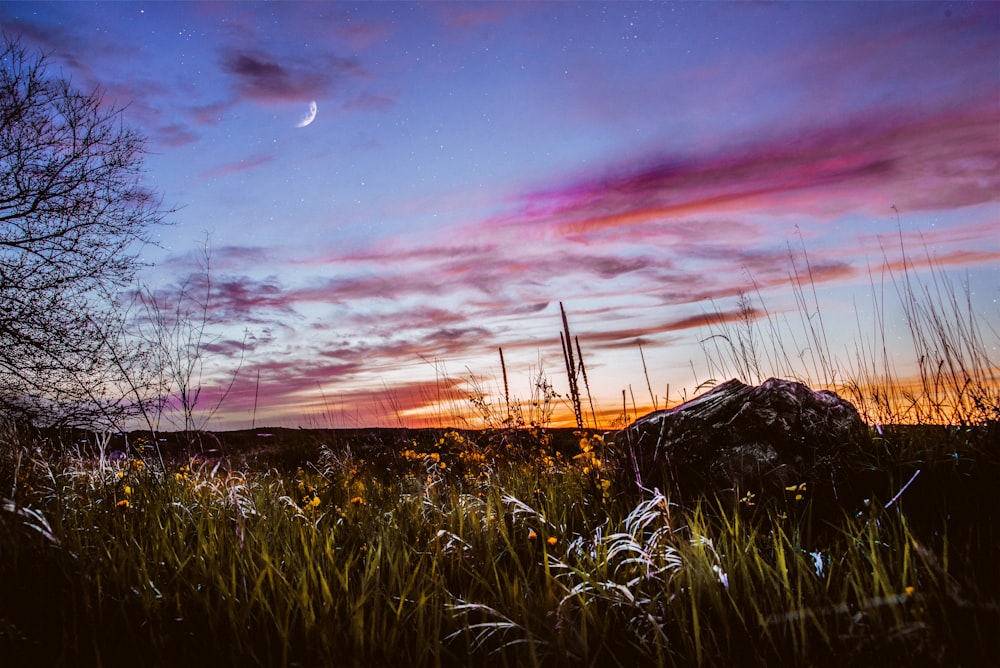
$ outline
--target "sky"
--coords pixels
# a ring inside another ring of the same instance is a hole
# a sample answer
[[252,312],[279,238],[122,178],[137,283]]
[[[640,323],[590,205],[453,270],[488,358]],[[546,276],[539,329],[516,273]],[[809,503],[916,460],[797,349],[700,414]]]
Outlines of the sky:
[[[151,264],[137,279],[168,302],[210,249],[212,289],[200,411],[205,428],[479,425],[470,397],[483,394],[494,415],[505,415],[501,348],[512,398],[523,400],[526,417],[541,373],[555,390],[556,424],[572,420],[560,338],[560,301],[584,359],[593,412],[602,425],[680,400],[736,374],[715,345],[749,320],[764,340],[779,341],[802,366],[776,370],[821,385],[809,336],[794,329],[819,321],[843,382],[861,341],[884,340],[902,379],[913,349],[894,294],[905,254],[913,272],[931,265],[955,284],[983,329],[993,362],[1000,353],[1000,3],[273,2],[2,2],[0,31],[46,53],[51,67],[83,90],[102,89],[106,105],[124,108],[124,121],[148,137],[144,179],[173,211],[143,256]],[[793,289],[796,273],[811,282],[803,292]]]

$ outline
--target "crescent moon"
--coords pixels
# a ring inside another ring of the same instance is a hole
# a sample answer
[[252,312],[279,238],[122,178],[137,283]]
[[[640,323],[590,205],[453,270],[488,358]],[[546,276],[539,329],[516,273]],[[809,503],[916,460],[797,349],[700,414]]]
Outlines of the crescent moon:
[[310,102],[308,111],[296,126],[298,128],[302,128],[307,126],[313,122],[317,114],[318,108],[317,102],[315,100]]

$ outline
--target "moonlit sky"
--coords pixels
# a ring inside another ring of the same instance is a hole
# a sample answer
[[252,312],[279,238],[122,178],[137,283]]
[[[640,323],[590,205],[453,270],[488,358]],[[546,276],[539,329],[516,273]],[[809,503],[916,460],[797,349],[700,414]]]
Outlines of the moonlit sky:
[[[931,260],[967,289],[996,361],[1000,309],[1000,3],[435,3],[0,2],[0,31],[48,54],[51,66],[87,91],[99,85],[108,104],[126,107],[125,121],[149,137],[145,179],[175,211],[144,258],[156,264],[139,278],[165,296],[195,269],[208,233],[214,289],[202,404],[209,408],[245,353],[234,387],[208,427],[290,426],[341,427],[455,423],[476,413],[464,398],[478,385],[494,403],[503,392],[497,348],[503,347],[512,395],[528,400],[539,365],[562,395],[568,392],[559,336],[561,300],[584,354],[593,400],[605,424],[622,412],[622,391],[631,387],[639,413],[652,407],[638,344],[660,406],[669,383],[671,404],[723,372],[709,364],[700,341],[715,331],[706,322],[736,319],[739,292],[762,298],[773,320],[800,322],[788,275],[808,258],[831,351],[847,364],[875,317],[872,297],[899,267],[901,238],[915,268]],[[903,375],[911,346],[889,283],[884,298],[886,342]],[[299,128],[313,100],[319,109],[313,122]]]

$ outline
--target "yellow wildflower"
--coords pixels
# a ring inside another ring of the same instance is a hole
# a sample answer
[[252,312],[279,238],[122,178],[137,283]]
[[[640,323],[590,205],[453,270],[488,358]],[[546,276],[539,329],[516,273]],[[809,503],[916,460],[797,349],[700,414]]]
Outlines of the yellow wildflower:
[[120,507],[127,508],[131,505],[130,504],[129,500],[125,499],[124,499],[117,502],[116,506]]
[[536,532],[532,529],[530,529],[528,535],[528,540],[536,540],[538,536]]
[[349,501],[353,505],[360,505],[364,503],[363,497],[359,496],[355,496]]
[[547,540],[548,545],[551,546],[555,546],[558,542],[556,537],[549,537]]
[[125,485],[123,490],[125,495],[131,495],[132,491],[131,487],[127,485]]
[[313,496],[312,500],[310,501],[310,505],[314,508],[318,507],[321,503],[321,499],[317,496]]
[[798,502],[804,498],[804,494],[807,490],[807,483],[804,482],[799,484],[786,487],[785,490],[789,492],[796,492],[794,499]]

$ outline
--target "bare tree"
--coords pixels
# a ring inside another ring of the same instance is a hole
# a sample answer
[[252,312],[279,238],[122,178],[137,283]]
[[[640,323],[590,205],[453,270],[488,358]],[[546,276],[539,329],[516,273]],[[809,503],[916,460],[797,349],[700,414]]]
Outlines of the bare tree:
[[157,197],[141,185],[145,138],[123,124],[121,109],[105,107],[100,92],[79,93],[66,78],[49,73],[45,56],[25,50],[18,42],[5,37],[0,45],[0,412],[40,422],[85,425],[107,421],[130,404],[122,399],[122,370],[131,367],[130,351],[118,345],[126,334],[125,318],[116,301],[117,292],[132,281],[140,263],[138,254],[153,226],[162,223],[166,213]]

